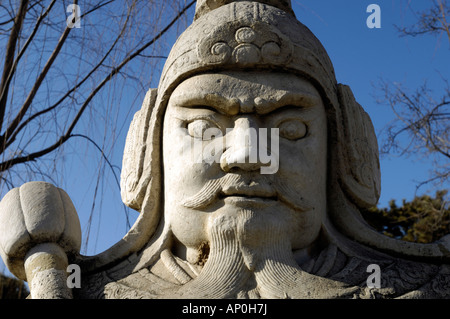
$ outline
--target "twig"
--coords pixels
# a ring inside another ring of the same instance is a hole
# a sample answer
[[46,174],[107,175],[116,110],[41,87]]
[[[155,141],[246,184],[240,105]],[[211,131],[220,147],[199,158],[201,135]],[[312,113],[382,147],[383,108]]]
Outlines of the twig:
[[[13,67],[14,55],[16,47],[17,42],[19,38],[19,34],[23,24],[27,10],[28,0],[22,0],[11,31],[6,50],[5,61],[3,69],[3,72],[0,84],[0,92],[2,92],[0,99],[0,132],[1,132],[6,109],[7,95],[8,90],[10,82],[10,78],[9,75]],[[0,143],[1,146],[5,143]]]
[[194,0],[184,7],[168,25],[151,40],[135,51],[125,59],[104,78],[90,94],[84,102],[64,135],[61,136],[53,145],[41,150],[25,156],[13,158],[0,163],[0,171],[3,171],[12,167],[18,164],[34,160],[52,152],[58,148],[72,137],[72,132],[83,114],[90,102],[103,87],[107,83],[129,62],[142,53],[147,48],[153,44],[165,34],[188,9],[194,5],[197,2]]

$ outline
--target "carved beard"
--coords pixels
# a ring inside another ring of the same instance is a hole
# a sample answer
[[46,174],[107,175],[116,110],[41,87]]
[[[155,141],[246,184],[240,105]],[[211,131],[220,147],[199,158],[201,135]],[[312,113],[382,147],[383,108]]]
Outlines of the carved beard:
[[209,257],[199,276],[183,286],[172,297],[189,298],[302,298],[317,297],[319,292],[323,295],[324,287],[328,298],[354,293],[354,288],[347,288],[344,284],[328,279],[312,275],[301,270],[294,259],[286,228],[285,222],[281,219],[269,218],[263,212],[243,209],[234,214],[223,214],[211,220],[209,227],[210,247]]

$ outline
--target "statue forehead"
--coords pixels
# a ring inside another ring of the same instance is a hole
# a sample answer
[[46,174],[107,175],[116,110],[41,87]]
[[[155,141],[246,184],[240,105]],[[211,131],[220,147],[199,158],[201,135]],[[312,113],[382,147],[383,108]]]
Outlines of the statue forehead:
[[[204,74],[200,74],[189,78],[184,81],[174,90],[170,99],[170,105],[185,106],[190,106],[201,105],[202,102],[209,103],[223,103],[236,111],[231,113],[239,113],[239,106],[242,112],[251,111],[251,109],[261,107],[273,105],[277,103],[307,106],[314,106],[323,104],[319,93],[311,83],[305,79],[290,73],[276,72],[237,72],[227,72]],[[263,111],[260,113],[267,113]]]
[[315,36],[291,14],[285,11],[291,7],[289,1],[219,1],[204,1],[198,4],[198,9],[205,5],[209,9],[199,18],[180,36],[172,49],[163,71],[158,89],[159,99],[165,104],[174,88],[182,81],[193,74],[231,70],[278,70],[300,74],[315,81],[321,88],[326,99],[335,102],[335,89],[336,81],[332,64],[324,48]]

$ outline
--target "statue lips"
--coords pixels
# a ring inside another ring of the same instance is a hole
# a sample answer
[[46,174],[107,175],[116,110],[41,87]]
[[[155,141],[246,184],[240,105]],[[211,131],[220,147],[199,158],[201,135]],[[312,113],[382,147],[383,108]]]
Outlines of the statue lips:
[[258,206],[274,205],[279,199],[275,190],[266,183],[259,183],[252,181],[248,184],[244,182],[228,185],[226,185],[218,195],[218,199],[222,199],[228,204],[233,204],[236,206]]
[[223,199],[227,201],[235,201],[258,202],[268,201],[272,202],[277,200],[276,191],[269,186],[271,184],[266,181],[262,183],[255,182],[255,178],[246,178],[240,174],[230,173],[222,177],[208,181],[195,195],[188,198],[183,202],[183,206],[196,209],[206,207],[220,199]]

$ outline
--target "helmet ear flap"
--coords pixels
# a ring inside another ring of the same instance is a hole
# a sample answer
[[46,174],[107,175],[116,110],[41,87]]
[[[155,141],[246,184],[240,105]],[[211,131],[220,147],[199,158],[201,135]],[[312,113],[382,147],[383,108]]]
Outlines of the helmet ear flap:
[[350,87],[338,83],[338,97],[341,111],[338,141],[339,165],[339,181],[342,188],[349,198],[360,208],[373,206],[377,204],[380,194],[381,179],[379,159],[378,145],[373,125],[369,116],[360,105],[356,101]]
[[140,211],[144,198],[147,186],[150,180],[150,174],[144,174],[145,166],[145,161],[148,144],[147,139],[149,132],[149,124],[151,115],[156,101],[157,93],[157,89],[150,89],[147,93],[141,108],[134,116],[129,129],[126,140],[122,165],[121,178],[120,184],[122,201],[129,207]]

